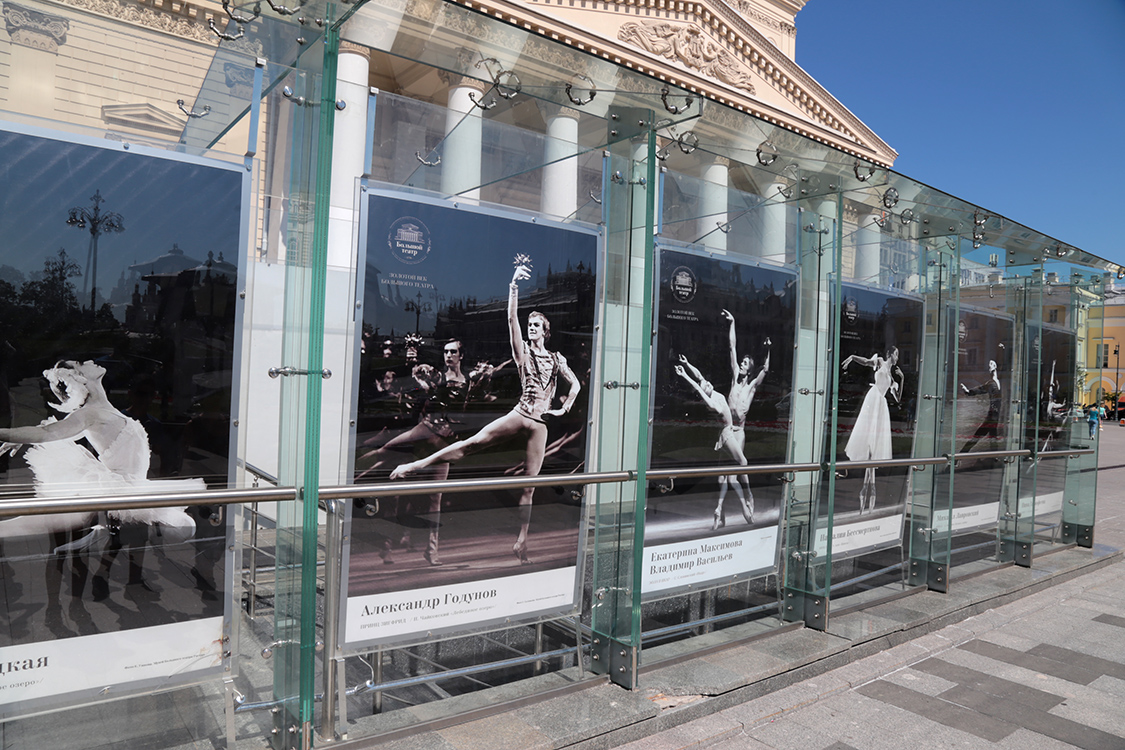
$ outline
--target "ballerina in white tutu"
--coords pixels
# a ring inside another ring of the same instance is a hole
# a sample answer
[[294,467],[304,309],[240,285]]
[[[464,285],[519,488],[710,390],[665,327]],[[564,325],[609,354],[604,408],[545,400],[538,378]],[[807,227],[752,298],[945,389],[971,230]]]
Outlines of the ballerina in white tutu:
[[[874,379],[865,396],[845,449],[847,457],[854,461],[868,461],[888,459],[892,457],[890,413],[887,397],[888,392],[898,404],[902,392],[903,373],[897,366],[899,354],[897,348],[892,346],[887,350],[885,358],[876,354],[868,358],[852,355],[843,360],[842,367],[845,371],[853,361],[874,369]],[[874,509],[875,497],[875,468],[867,468],[865,472],[863,485],[860,492],[860,513]]]
[[[148,439],[142,424],[116,409],[109,401],[101,382],[106,370],[92,361],[80,362],[61,362],[43,373],[59,402],[49,406],[66,415],[63,419],[48,418],[38,425],[0,429],[0,455],[17,452],[24,444],[30,444],[24,458],[34,474],[36,493],[39,497],[56,498],[200,491],[207,487],[202,479],[148,480],[147,475],[150,459]],[[96,525],[96,513],[66,513],[17,517],[0,522],[0,539],[90,529],[92,534],[55,550],[61,552],[85,549],[108,534],[106,525]],[[150,525],[164,543],[184,542],[195,534],[195,522],[181,507],[109,511],[107,515],[116,523],[141,523]],[[84,438],[97,452],[96,456],[76,441]]]

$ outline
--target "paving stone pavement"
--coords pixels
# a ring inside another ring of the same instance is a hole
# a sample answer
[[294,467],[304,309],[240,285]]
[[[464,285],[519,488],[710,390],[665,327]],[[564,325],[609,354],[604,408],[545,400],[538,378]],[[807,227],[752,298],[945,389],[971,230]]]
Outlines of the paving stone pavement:
[[[1021,750],[1050,750],[1075,747],[1091,750],[1125,750],[1125,560],[1117,562],[783,689],[622,746],[622,750],[736,750],[872,750],[912,748],[1009,748]],[[1125,550],[1125,427],[1108,424],[1101,434],[1095,543]]]

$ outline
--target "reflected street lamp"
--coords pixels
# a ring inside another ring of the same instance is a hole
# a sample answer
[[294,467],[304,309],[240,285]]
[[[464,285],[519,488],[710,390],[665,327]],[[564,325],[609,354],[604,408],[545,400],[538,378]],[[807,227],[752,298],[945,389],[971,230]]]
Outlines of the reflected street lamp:
[[99,235],[111,232],[118,233],[125,231],[123,216],[114,212],[101,213],[100,204],[104,201],[98,189],[91,198],[93,203],[92,207],[75,207],[70,209],[66,224],[81,229],[89,229],[91,236],[87,261],[87,272],[84,277],[83,290],[84,295],[88,283],[90,287],[90,314],[95,315],[97,260],[97,247]]

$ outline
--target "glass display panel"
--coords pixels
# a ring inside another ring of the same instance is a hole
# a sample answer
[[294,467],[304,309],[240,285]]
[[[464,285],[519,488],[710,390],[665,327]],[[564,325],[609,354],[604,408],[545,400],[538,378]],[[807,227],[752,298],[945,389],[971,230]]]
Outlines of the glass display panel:
[[[0,229],[7,239],[0,263],[5,331],[2,394],[6,404],[0,472],[6,497],[65,498],[191,492],[226,486],[234,471],[233,450],[240,318],[239,267],[247,237],[248,172],[243,166],[5,123],[0,128]],[[0,630],[0,660],[30,667],[3,675],[3,683],[19,688],[0,691],[0,718],[182,685],[230,674],[230,568],[227,519],[221,506],[177,507],[22,516],[0,521],[8,625]]]
[[[784,464],[787,456],[796,319],[796,274],[791,270],[740,259],[661,245],[657,249],[657,329],[653,372],[651,469],[722,465]],[[648,598],[776,571],[779,526],[783,516],[785,487],[780,470],[772,474],[736,474],[703,478],[681,477],[670,483],[649,484],[642,592]]]
[[[1014,321],[1009,317],[962,305],[958,316],[950,316],[950,340],[956,344],[957,369],[946,368],[946,401],[956,400],[956,428],[953,449],[956,454],[986,453],[1006,450],[1009,442],[1008,433],[1013,395],[1013,367],[1015,360]],[[1011,461],[1004,457],[979,457],[961,455],[954,464],[952,512],[935,514],[934,525],[957,534],[996,525],[1004,492],[1004,474]],[[951,402],[946,413],[953,414]]]
[[[356,482],[455,479],[582,472],[587,461],[590,378],[594,342],[599,236],[595,231],[367,188],[363,201],[362,343],[358,382],[355,476]],[[347,531],[342,641],[349,647],[422,639],[435,634],[514,623],[531,617],[572,612],[577,605],[584,505],[567,487],[391,496],[355,503]]]
[[[912,457],[923,329],[923,304],[921,299],[845,283],[841,288],[839,327],[839,363],[837,461],[873,461]],[[832,553],[834,559],[900,544],[910,466],[840,470],[836,471]],[[817,542],[818,551],[826,548],[827,529],[820,530]]]

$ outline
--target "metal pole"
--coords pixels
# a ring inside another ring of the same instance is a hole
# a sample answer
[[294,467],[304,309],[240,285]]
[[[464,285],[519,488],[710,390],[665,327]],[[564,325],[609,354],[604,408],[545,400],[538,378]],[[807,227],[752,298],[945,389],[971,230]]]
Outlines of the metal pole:
[[1116,359],[1115,390],[1116,394],[1115,399],[1115,421],[1119,421],[1120,417],[1119,413],[1120,409],[1121,388],[1120,385],[1120,344],[1116,344],[1114,352]]

